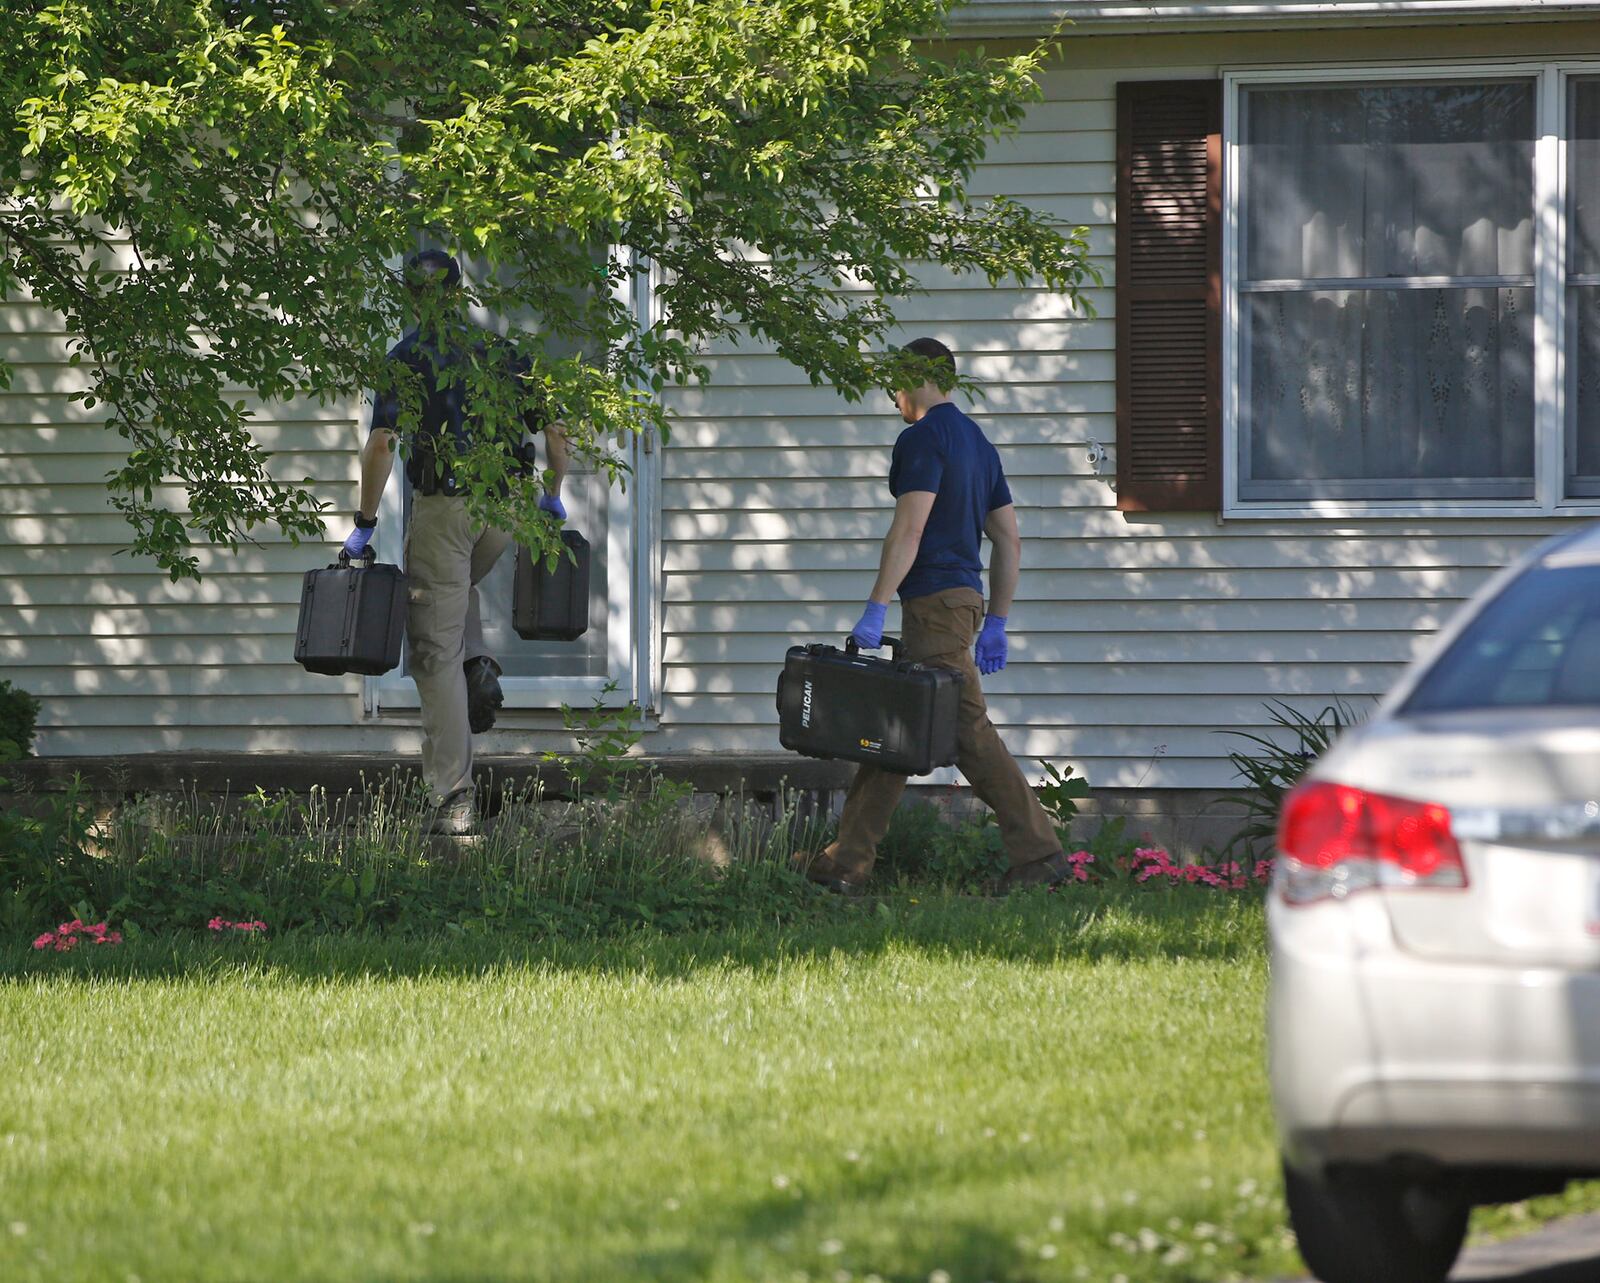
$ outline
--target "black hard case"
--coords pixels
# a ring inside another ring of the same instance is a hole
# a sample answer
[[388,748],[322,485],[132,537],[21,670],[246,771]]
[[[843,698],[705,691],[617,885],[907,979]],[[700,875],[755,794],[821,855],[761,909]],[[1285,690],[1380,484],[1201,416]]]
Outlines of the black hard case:
[[517,549],[514,578],[512,624],[518,635],[527,640],[574,640],[587,631],[589,620],[591,547],[579,532],[568,529],[562,531],[561,540],[573,557],[560,557],[554,570],[547,569],[544,561],[519,544]]
[[331,675],[354,673],[374,676],[393,670],[399,663],[407,609],[407,579],[397,565],[376,563],[370,549],[362,564],[352,565],[342,549],[337,563],[325,569],[309,571],[304,575],[294,656],[310,672]]
[[845,650],[819,643],[788,648],[777,690],[781,745],[809,757],[851,759],[905,775],[922,775],[956,761],[960,673],[899,659],[900,640],[886,637],[895,659],[883,659],[861,654],[853,640],[847,639]]

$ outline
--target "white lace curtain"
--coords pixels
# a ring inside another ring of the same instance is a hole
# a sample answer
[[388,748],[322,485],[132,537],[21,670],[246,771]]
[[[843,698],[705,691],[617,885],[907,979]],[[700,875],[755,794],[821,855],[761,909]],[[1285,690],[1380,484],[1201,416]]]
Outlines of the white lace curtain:
[[1518,497],[1533,493],[1533,84],[1516,81],[1490,84],[1414,83],[1249,90],[1243,95],[1240,236],[1240,496],[1247,499],[1469,497]]

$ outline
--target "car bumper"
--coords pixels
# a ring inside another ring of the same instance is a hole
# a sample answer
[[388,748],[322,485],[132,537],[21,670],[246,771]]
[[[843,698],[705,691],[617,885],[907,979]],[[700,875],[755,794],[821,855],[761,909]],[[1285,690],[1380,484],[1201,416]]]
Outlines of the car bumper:
[[1380,897],[1292,909],[1273,904],[1269,1039],[1274,1108],[1285,1154],[1297,1167],[1314,1168],[1333,1162],[1370,1162],[1404,1156],[1450,1165],[1511,1165],[1600,1170],[1600,973],[1428,961],[1405,954],[1396,947]]

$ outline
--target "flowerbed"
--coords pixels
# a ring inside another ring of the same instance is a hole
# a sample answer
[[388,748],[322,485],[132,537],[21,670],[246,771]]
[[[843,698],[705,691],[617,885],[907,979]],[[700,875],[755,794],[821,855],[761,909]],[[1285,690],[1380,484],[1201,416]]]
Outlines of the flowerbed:
[[[637,794],[569,806],[556,821],[548,810],[513,798],[503,804],[488,838],[461,854],[439,853],[426,835],[428,812],[422,799],[386,786],[332,803],[324,795],[252,794],[225,811],[173,798],[143,798],[100,820],[78,794],[68,792],[50,819],[29,825],[1,816],[0,863],[0,937],[23,938],[56,953],[148,934],[203,932],[216,939],[274,935],[352,931],[430,935],[508,930],[541,936],[593,936],[645,926],[671,931],[706,929],[752,918],[791,921],[836,914],[840,907],[793,871],[790,854],[824,844],[832,834],[789,810],[776,825],[743,808],[721,827],[728,858],[714,867],[696,854],[703,827],[674,786],[661,782]],[[873,892],[940,890],[989,897],[1009,865],[992,815],[953,823],[931,805],[904,807],[893,817],[873,879]],[[1271,861],[1181,861],[1164,848],[1129,836],[1120,817],[1077,835],[1083,820],[1065,798],[1056,797],[1054,818],[1072,870],[1064,890],[1092,883],[1243,893],[1270,879]],[[61,928],[36,935],[42,924],[64,919]]]

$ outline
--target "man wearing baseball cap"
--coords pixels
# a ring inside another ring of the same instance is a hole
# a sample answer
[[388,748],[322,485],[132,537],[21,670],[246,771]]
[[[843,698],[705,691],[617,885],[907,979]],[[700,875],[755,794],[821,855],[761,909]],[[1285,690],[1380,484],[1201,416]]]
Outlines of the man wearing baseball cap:
[[[478,424],[469,404],[467,367],[499,369],[515,388],[522,430],[545,435],[548,468],[554,479],[538,506],[558,521],[567,517],[560,496],[567,465],[566,435],[546,415],[542,395],[526,385],[527,368],[494,338],[462,317],[461,268],[452,254],[426,249],[407,260],[406,281],[417,304],[419,322],[387,353],[397,375],[375,399],[368,439],[361,453],[360,497],[354,528],[343,548],[353,558],[360,557],[370,542],[400,435],[408,440],[407,477],[415,491],[404,550],[409,589],[407,628],[411,669],[421,701],[423,775],[434,806],[432,832],[465,835],[476,830],[471,735],[491,728],[503,699],[498,679],[501,668],[484,646],[477,587],[512,540],[508,533],[473,521],[450,464],[477,442]],[[521,440],[503,442],[509,455],[523,457]],[[421,408],[413,422],[401,422],[412,404]],[[399,389],[408,386],[414,398],[403,398]]]

